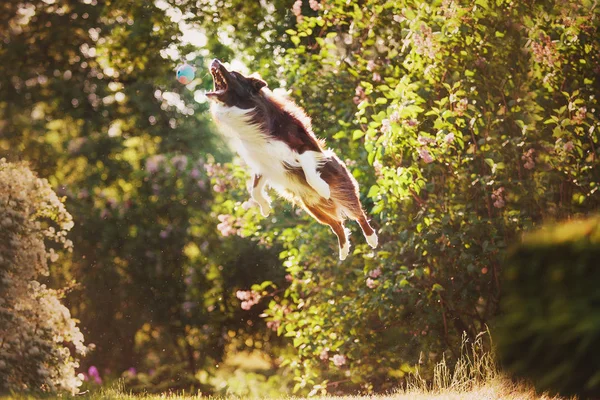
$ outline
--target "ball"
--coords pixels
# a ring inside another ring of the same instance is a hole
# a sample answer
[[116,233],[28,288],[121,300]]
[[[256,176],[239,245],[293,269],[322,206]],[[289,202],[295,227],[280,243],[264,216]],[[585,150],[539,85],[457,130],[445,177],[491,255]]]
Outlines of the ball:
[[185,64],[178,67],[176,73],[176,77],[179,82],[183,84],[188,84],[193,80],[195,75],[194,70],[192,66],[188,64]]

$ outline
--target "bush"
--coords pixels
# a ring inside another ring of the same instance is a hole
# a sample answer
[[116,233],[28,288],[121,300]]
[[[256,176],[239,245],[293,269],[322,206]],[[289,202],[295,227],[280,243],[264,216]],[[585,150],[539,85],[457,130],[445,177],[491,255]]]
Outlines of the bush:
[[220,214],[232,214],[231,221],[239,221],[238,233],[257,232],[262,243],[283,245],[282,257],[291,284],[276,290],[266,312],[270,324],[291,341],[297,352],[284,358],[297,372],[295,389],[307,393],[317,387],[335,392],[384,391],[399,385],[408,371],[420,362],[425,372],[445,355],[449,361],[458,358],[463,331],[472,340],[497,313],[501,286],[501,262],[508,243],[548,219],[556,220],[585,215],[600,205],[598,193],[600,108],[597,95],[600,46],[598,8],[590,1],[545,1],[519,2],[508,0],[467,2],[406,0],[394,2],[375,0],[356,2],[334,0],[323,2],[296,2],[297,26],[286,31],[293,45],[264,71],[281,71],[278,77],[290,83],[292,94],[313,118],[315,132],[329,140],[360,182],[363,201],[378,228],[380,247],[372,252],[351,222],[353,255],[341,264],[336,258],[336,242],[329,229],[277,204],[273,215],[263,220],[251,206],[215,204]]
[[575,395],[597,398],[600,394],[600,292],[597,287],[600,280],[600,216],[589,219],[558,225],[527,235],[521,244],[512,251],[506,263],[504,278],[505,282],[502,303],[502,314],[499,320],[497,335],[500,360],[508,370],[519,376],[532,379],[538,389],[552,391],[566,396]]
[[39,179],[23,164],[11,164],[0,158],[0,372],[0,392],[10,390],[36,390],[53,391],[64,390],[76,394],[82,380],[74,373],[79,364],[77,359],[86,352],[83,336],[66,307],[61,304],[62,291],[48,288],[39,281],[49,274],[48,261],[55,262],[59,257],[58,248],[70,250],[72,246],[66,235],[73,225],[71,217],[46,180]]

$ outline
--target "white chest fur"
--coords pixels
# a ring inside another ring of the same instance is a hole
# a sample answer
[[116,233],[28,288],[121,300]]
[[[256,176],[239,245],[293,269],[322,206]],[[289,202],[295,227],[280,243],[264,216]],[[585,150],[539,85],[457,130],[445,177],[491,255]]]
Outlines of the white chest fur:
[[293,150],[284,142],[270,138],[262,132],[260,127],[251,123],[250,114],[255,110],[251,109],[246,110],[235,107],[229,107],[214,102],[211,106],[211,112],[220,131],[228,140],[233,150],[237,152],[252,169],[254,173],[262,175],[268,180],[270,186],[281,192],[288,191],[298,195],[304,194],[309,188],[299,184],[294,180],[289,179],[284,163],[294,167],[300,168],[299,154]]

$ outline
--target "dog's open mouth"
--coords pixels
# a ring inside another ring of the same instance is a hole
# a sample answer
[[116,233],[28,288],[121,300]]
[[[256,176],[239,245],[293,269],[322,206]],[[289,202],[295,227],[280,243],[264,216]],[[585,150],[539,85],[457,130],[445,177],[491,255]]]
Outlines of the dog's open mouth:
[[217,95],[226,92],[228,87],[226,79],[221,71],[221,65],[218,60],[214,60],[210,66],[210,71],[213,78],[213,82],[214,86],[213,91],[207,93],[207,95]]

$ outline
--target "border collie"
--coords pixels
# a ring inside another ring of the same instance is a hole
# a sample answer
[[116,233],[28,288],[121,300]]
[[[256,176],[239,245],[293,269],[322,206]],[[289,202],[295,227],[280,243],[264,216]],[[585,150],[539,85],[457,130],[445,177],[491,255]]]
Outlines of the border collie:
[[231,146],[253,170],[254,180],[250,195],[258,204],[263,216],[267,217],[271,209],[270,200],[264,191],[267,185],[273,188],[283,197],[303,208],[320,223],[329,225],[338,238],[340,251],[339,258],[344,261],[349,252],[348,230],[344,226],[344,219],[350,218],[358,222],[369,245],[375,249],[378,242],[378,237],[368,221],[358,196],[358,184],[345,165],[330,149],[324,150],[324,142],[316,137],[312,131],[311,122],[302,109],[289,100],[274,95],[267,87],[266,82],[254,75],[245,76],[235,71],[228,71],[219,60],[214,59],[209,67],[214,83],[214,90],[206,93],[211,102],[211,113],[219,129]]

